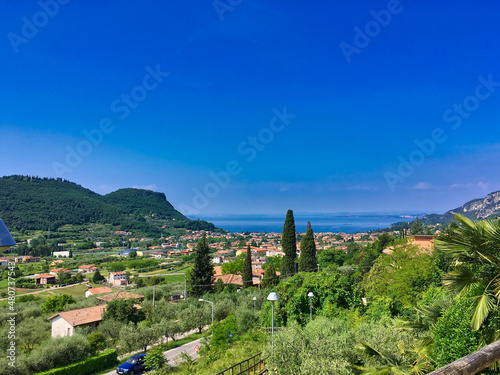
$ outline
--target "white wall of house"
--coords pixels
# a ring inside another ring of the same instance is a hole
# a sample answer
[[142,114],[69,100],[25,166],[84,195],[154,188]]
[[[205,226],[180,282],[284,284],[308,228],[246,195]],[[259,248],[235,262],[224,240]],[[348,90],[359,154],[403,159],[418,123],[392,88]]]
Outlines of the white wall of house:
[[68,322],[63,318],[60,316],[58,316],[53,319],[52,320],[52,337],[63,336],[72,336],[74,332],[74,327]]
[[65,257],[68,258],[69,256],[69,251],[55,251],[57,252],[53,252],[53,256],[57,257],[57,258],[61,257]]

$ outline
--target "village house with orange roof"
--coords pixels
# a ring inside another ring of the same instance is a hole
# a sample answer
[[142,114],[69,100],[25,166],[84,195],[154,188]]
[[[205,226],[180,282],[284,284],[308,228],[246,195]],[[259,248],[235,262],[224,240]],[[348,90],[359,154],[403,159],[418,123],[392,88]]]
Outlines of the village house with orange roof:
[[101,294],[106,293],[110,293],[114,291],[110,288],[105,286],[104,287],[92,288],[88,289],[85,293],[85,297],[87,297],[88,299],[89,296]]
[[56,280],[56,276],[55,275],[45,274],[35,275],[35,281],[36,285],[42,285],[55,284]]
[[84,273],[94,272],[98,270],[99,268],[99,267],[92,265],[82,265],[78,267],[78,271]]
[[226,274],[224,275],[218,275],[214,276],[214,285],[220,278],[225,286],[226,285],[231,284],[236,286],[240,289],[243,285],[242,275],[230,274]]
[[74,333],[75,327],[90,327],[93,331],[102,320],[102,315],[106,308],[105,304],[81,309],[60,312],[48,318],[52,324],[52,337],[63,336],[72,336]]
[[56,268],[52,269],[48,272],[52,275],[57,276],[58,273],[60,272],[71,273],[71,271],[64,268]]

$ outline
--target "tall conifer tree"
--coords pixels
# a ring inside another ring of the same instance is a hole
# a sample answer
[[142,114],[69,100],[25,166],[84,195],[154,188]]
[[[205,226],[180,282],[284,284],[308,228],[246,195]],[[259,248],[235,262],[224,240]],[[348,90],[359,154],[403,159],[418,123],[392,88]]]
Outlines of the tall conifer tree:
[[253,286],[252,273],[251,251],[251,249],[250,245],[248,245],[247,249],[246,258],[245,256],[243,275],[242,274],[243,282],[243,288],[245,288]]
[[287,212],[284,224],[281,243],[284,254],[281,264],[281,275],[285,277],[291,276],[296,273],[296,264],[295,264],[297,248],[296,247],[296,239],[295,226],[293,212],[290,208]]
[[206,293],[211,291],[212,287],[214,270],[210,253],[210,249],[206,239],[206,235],[204,233],[202,238],[197,245],[194,256],[194,265],[192,270],[191,270],[189,283],[191,290],[191,294],[196,297],[199,297]]
[[273,263],[271,263],[266,269],[261,283],[261,287],[264,288],[277,285],[279,281],[277,276],[276,269]]
[[313,231],[311,227],[311,223],[308,221],[306,233],[302,238],[300,243],[300,247],[299,270],[301,272],[309,272],[317,270],[316,246],[315,244]]

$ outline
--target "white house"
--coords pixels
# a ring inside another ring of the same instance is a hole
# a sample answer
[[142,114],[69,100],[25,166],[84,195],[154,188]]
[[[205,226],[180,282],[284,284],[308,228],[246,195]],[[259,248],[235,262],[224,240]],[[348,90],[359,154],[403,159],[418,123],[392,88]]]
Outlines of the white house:
[[127,276],[125,271],[119,271],[117,272],[111,272],[109,273],[108,282],[111,284],[116,286],[127,285]]
[[53,256],[58,257],[56,258],[64,257],[69,258],[69,251],[55,251],[54,253],[53,251]]
[[102,320],[102,315],[107,305],[100,305],[91,307],[57,313],[47,319],[52,321],[52,337],[63,336],[73,336],[75,327],[80,326],[86,326],[91,327],[92,330],[96,328],[98,323]]

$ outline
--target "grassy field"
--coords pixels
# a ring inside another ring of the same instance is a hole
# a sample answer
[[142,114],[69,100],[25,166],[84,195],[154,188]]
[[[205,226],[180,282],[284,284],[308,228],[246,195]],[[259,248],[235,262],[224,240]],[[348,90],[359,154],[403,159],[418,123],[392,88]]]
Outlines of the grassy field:
[[70,287],[67,287],[59,289],[52,290],[53,293],[60,294],[66,294],[70,295],[74,297],[83,296],[85,295],[85,291],[89,288],[83,283],[82,284],[78,284]]

